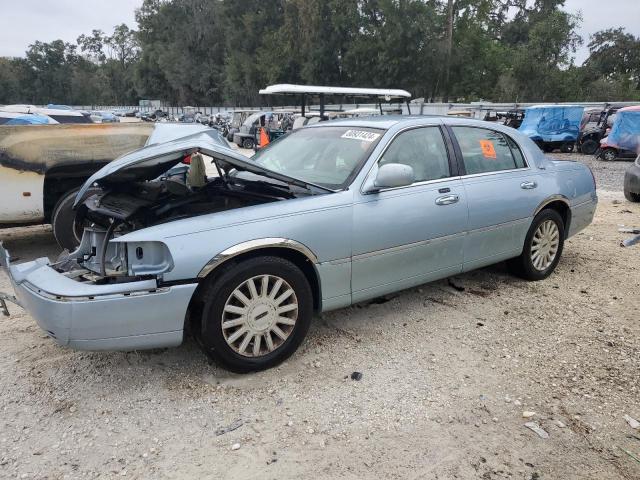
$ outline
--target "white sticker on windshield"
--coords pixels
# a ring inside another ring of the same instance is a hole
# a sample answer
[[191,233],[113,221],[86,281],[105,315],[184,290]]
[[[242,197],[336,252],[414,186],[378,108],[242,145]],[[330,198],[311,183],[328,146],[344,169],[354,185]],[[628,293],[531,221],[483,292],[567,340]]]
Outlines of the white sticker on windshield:
[[340,137],[343,138],[352,139],[361,141],[372,142],[379,138],[380,134],[366,131],[354,130],[348,130]]

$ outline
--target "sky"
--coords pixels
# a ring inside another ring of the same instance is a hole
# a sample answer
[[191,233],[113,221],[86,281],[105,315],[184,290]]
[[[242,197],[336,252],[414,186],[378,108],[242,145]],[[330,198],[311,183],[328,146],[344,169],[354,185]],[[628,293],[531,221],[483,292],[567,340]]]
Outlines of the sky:
[[[94,29],[100,29],[108,33],[112,32],[114,26],[123,23],[135,28],[134,10],[141,5],[142,0],[0,0],[0,56],[23,56],[28,46],[37,40],[49,42],[59,38],[72,43],[83,33],[88,34]],[[580,64],[588,57],[588,36],[599,30],[615,27],[625,27],[629,33],[640,36],[640,0],[566,0],[566,10],[572,13],[582,12],[583,21],[578,33],[584,38],[584,44],[576,53],[576,63]]]

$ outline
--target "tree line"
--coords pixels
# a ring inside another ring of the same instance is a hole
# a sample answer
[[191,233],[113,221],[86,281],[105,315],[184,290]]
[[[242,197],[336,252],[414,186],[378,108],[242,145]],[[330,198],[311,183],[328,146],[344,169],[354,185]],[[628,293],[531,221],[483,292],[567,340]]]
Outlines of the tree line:
[[[640,39],[620,28],[603,30],[584,40],[577,33],[581,18],[563,10],[564,0],[145,0],[136,13],[137,30],[119,24],[110,34],[96,29],[71,43],[58,40],[48,43],[37,41],[28,48],[23,58],[0,58],[0,104],[14,103],[96,105],[136,104],[139,99],[160,99],[175,105],[259,105],[258,90],[269,84],[279,83],[402,88],[427,101],[489,101],[522,102],[640,100]],[[574,63],[575,50],[586,41],[590,54],[582,66]]]

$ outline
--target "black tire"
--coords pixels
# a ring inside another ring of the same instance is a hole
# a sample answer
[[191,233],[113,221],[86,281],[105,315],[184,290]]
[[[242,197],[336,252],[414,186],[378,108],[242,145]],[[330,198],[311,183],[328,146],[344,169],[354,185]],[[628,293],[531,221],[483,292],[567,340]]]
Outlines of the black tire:
[[568,142],[566,142],[562,144],[561,148],[561,152],[566,153],[572,153],[574,149],[574,143]]
[[[561,216],[557,211],[550,209],[545,209],[538,214],[534,219],[526,236],[522,252],[520,256],[513,259],[509,260],[508,265],[511,272],[516,275],[524,279],[532,281],[542,280],[548,277],[555,269],[561,257],[564,245],[565,231],[565,226]],[[539,226],[547,220],[553,221],[558,229],[559,237],[557,251],[555,257],[550,265],[542,271],[535,267],[531,258],[531,251],[533,244],[533,238]]]
[[595,154],[599,147],[599,145],[595,140],[591,139],[587,139],[582,143],[581,148],[581,153],[585,154],[586,155],[591,155]]
[[624,195],[627,200],[631,202],[637,203],[640,202],[640,194],[628,191],[629,190],[624,189]]
[[546,153],[550,153],[554,151],[554,146],[550,144],[544,144],[543,147],[543,151]]
[[61,196],[54,207],[52,214],[51,221],[54,237],[61,248],[73,251],[79,246],[83,231],[84,225],[80,223],[76,222],[76,212],[72,207],[79,189],[74,189]]
[[250,138],[244,138],[242,141],[242,147],[246,149],[253,149],[254,147],[254,140]]
[[617,158],[617,152],[615,149],[611,148],[607,148],[603,150],[602,150],[599,156],[602,160],[607,161],[615,161]]
[[[211,279],[209,284],[205,285],[202,297],[202,312],[199,325],[195,325],[193,329],[194,336],[207,355],[226,369],[238,373],[245,373],[267,369],[279,364],[291,356],[297,349],[307,334],[313,313],[313,297],[310,285],[303,272],[295,265],[287,260],[277,257],[266,256],[247,259],[241,262],[231,264]],[[260,275],[272,275],[282,278],[294,291],[298,305],[296,322],[285,341],[273,351],[254,357],[242,355],[231,348],[223,334],[222,322],[225,305],[234,290],[251,278]]]

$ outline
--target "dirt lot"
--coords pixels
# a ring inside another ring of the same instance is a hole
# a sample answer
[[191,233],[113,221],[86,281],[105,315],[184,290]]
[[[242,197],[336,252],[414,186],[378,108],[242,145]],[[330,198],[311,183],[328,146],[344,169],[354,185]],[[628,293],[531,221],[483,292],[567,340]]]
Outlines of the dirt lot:
[[[596,164],[600,203],[594,224],[566,244],[563,258],[555,274],[544,282],[528,283],[512,278],[501,265],[420,287],[375,302],[333,312],[317,318],[303,347],[286,364],[265,373],[235,376],[207,363],[192,341],[172,350],[124,353],[85,353],[57,347],[17,306],[11,309],[16,315],[0,323],[0,478],[246,478],[621,479],[640,478],[640,465],[621,449],[640,455],[640,431],[631,429],[623,415],[640,420],[640,329],[636,313],[640,308],[640,246],[622,250],[617,224],[640,224],[640,206],[627,203],[620,192],[623,172],[629,163]],[[14,255],[24,260],[58,253],[49,228],[37,227],[1,231],[0,236]],[[536,421],[550,436],[542,439],[523,424]],[[0,290],[8,289],[7,276],[1,273]],[[349,378],[355,371],[363,373],[360,381]],[[524,411],[536,413],[532,418],[523,418]]]

